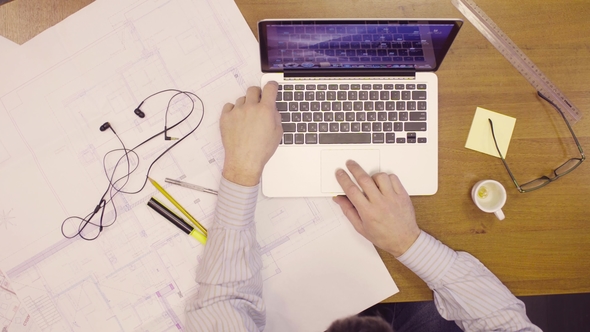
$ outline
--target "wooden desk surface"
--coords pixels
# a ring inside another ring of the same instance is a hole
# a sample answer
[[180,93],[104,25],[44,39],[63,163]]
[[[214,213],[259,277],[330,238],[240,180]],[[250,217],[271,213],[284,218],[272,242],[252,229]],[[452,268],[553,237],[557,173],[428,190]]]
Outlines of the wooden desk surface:
[[[548,173],[569,158],[577,155],[577,149],[563,122],[552,108],[538,98],[529,84],[467,20],[438,73],[440,94],[439,192],[432,197],[413,197],[419,226],[453,248],[469,252],[478,258],[489,268],[517,295],[590,292],[590,260],[586,257],[590,249],[590,162],[586,162],[572,173],[536,192],[521,194],[515,189],[500,160],[464,148],[467,136],[476,107],[480,106],[518,118],[507,159],[517,179],[524,182]],[[534,0],[477,0],[478,4],[514,41],[583,113],[583,119],[572,126],[583,147],[590,153],[590,33],[587,20],[590,15],[590,2],[571,0],[549,0],[541,2]],[[342,1],[338,0],[307,1],[297,0],[236,0],[252,31],[256,32],[256,21],[267,18],[357,17],[377,18],[388,17],[463,17],[448,0],[402,0],[394,2],[387,0]],[[0,34],[18,43],[24,42],[92,1],[88,0],[16,0],[0,7]],[[507,188],[508,198],[505,208],[506,220],[499,222],[493,216],[479,211],[471,202],[469,192],[475,181],[488,178],[499,180]],[[406,301],[430,299],[433,295],[423,282],[389,255],[380,253],[401,291],[387,301]]]

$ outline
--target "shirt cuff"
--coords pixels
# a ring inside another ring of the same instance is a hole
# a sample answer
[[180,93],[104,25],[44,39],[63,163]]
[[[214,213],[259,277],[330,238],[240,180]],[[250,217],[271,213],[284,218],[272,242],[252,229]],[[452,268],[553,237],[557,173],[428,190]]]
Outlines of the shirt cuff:
[[412,246],[402,255],[396,258],[403,264],[411,270],[429,285],[435,284],[437,281],[441,280],[457,258],[457,252],[456,252],[424,231],[420,231],[422,232]]
[[258,195],[259,185],[249,187],[240,185],[232,182],[226,179],[222,175],[218,192],[217,213],[217,220],[222,226],[233,228],[242,228],[253,223],[257,199]]

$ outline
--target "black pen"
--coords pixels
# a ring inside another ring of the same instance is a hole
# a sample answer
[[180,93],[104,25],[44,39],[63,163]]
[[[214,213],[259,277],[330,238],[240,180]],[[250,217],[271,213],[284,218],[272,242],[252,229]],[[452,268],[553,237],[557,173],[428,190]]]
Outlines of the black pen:
[[206,236],[196,229],[187,223],[180,217],[170,210],[160,202],[153,197],[146,203],[150,207],[180,229],[187,234],[193,237],[203,244],[205,244],[207,240]]

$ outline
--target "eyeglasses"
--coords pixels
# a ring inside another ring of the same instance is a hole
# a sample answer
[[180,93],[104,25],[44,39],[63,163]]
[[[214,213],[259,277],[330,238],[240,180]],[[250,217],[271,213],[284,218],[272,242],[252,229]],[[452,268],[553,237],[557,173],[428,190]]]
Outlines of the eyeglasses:
[[571,158],[555,169],[554,169],[552,177],[546,176],[542,176],[538,178],[520,185],[519,185],[504,158],[498,146],[494,131],[493,123],[491,119],[488,119],[490,124],[492,134],[497,151],[506,169],[519,192],[524,193],[533,191],[541,188],[567,174],[571,172],[575,169],[586,159],[582,148],[569,122],[559,107],[546,97],[540,92],[537,92],[539,96],[552,105],[558,112],[564,120],[576,144],[581,155],[581,158]]

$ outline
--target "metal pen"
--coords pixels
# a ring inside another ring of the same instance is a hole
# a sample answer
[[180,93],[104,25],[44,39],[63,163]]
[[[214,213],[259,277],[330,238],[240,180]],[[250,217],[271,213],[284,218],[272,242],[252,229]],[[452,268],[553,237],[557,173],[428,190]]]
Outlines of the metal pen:
[[195,190],[215,195],[218,195],[218,191],[197,185],[192,184],[178,180],[167,178],[165,178],[165,182],[176,185]]

